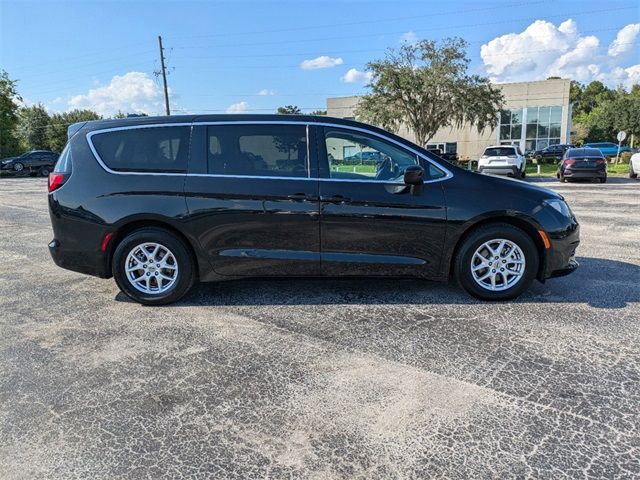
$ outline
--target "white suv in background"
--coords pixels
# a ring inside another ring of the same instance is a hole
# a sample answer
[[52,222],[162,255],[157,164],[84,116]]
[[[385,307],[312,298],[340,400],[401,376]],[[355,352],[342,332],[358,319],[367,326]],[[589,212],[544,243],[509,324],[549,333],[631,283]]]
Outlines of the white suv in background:
[[638,178],[638,174],[640,174],[640,153],[636,153],[631,156],[629,164],[629,177],[632,178]]
[[526,159],[518,146],[504,145],[495,145],[486,148],[478,163],[478,171],[481,173],[512,175],[517,178],[525,178]]

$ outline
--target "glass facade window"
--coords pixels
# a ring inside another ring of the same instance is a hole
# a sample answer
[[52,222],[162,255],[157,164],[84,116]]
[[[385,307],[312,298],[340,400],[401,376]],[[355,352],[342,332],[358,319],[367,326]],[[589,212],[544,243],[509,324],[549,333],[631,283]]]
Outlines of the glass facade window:
[[510,110],[503,110],[500,115],[499,139],[501,144],[502,143],[510,144],[515,141],[519,142],[521,138],[523,115],[523,109],[512,109]]
[[561,143],[561,130],[562,106],[544,106],[542,107],[527,107],[526,132],[525,151],[540,150],[548,146]]

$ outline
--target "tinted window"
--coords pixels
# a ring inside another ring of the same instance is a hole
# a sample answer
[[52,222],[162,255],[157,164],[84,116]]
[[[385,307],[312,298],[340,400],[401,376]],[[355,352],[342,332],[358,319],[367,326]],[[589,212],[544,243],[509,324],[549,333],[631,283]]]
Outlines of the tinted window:
[[186,171],[188,155],[190,127],[155,127],[153,128],[139,128],[102,133],[93,136],[92,141],[101,159],[110,169],[122,171],[175,172],[180,173]]
[[[325,142],[330,178],[343,179],[389,181],[401,181],[407,166],[418,164],[416,155],[378,137],[348,130],[325,128]],[[437,178],[442,177],[444,173],[430,164],[426,172],[428,178]]]
[[54,172],[63,173],[70,173],[72,169],[71,162],[71,152],[68,143],[63,150],[54,168]]
[[489,156],[504,156],[515,155],[515,149],[512,147],[493,147],[491,148],[487,148],[484,153],[484,155]]
[[571,149],[567,151],[566,156],[571,158],[580,157],[590,157],[603,158],[603,154],[600,150],[593,148],[585,148],[581,149],[579,148],[577,149]]
[[208,127],[208,173],[215,174],[259,176],[308,177],[308,169],[306,131],[305,125],[223,125]]

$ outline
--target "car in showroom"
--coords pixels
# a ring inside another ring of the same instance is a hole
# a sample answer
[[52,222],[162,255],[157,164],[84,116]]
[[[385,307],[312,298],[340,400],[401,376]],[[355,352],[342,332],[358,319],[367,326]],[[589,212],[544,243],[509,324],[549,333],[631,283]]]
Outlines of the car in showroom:
[[[618,144],[611,142],[595,142],[589,143],[583,145],[584,148],[590,148],[597,149],[605,156],[609,156],[609,157],[618,155]],[[627,146],[621,146],[619,152],[620,153],[631,152],[636,151]]]
[[47,177],[54,167],[59,156],[57,153],[47,150],[35,150],[25,153],[17,157],[8,158],[0,161],[0,170],[3,173],[9,173],[18,175],[31,174],[36,174],[43,177]]
[[638,178],[638,174],[640,173],[640,153],[636,153],[631,156],[629,163],[629,178]]
[[600,150],[592,148],[573,148],[566,151],[562,160],[559,164],[556,174],[557,178],[562,182],[566,182],[575,179],[595,179],[602,183],[607,182],[607,161]]
[[[69,126],[69,140],[49,180],[48,204],[54,234],[48,248],[57,266],[104,278],[113,277],[123,293],[141,304],[156,305],[177,301],[198,281],[206,282],[251,277],[366,277],[414,277],[446,282],[452,277],[471,295],[483,300],[506,300],[516,298],[534,281],[569,274],[578,267],[574,254],[579,243],[579,223],[562,196],[548,189],[515,180],[479,174],[456,167],[407,140],[376,127],[345,119],[300,115],[189,115],[92,121]],[[379,152],[384,161],[368,171],[340,171],[331,164],[354,148]]]
[[478,171],[481,173],[487,173],[497,175],[509,175],[518,178],[524,178],[526,175],[526,159],[518,146],[512,145],[495,145],[487,147],[478,162]]
[[574,145],[568,144],[556,144],[550,145],[542,149],[530,152],[529,156],[539,162],[551,161],[552,162],[558,161],[562,159],[566,150],[570,148],[574,148]]

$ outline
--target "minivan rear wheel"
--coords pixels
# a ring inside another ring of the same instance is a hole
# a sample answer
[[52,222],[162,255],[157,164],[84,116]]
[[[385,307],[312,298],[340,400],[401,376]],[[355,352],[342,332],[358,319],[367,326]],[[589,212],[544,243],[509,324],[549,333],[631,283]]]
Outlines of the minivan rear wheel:
[[509,300],[517,297],[527,288],[535,278],[538,269],[539,259],[537,248],[530,236],[522,230],[510,224],[492,224],[476,229],[463,242],[457,252],[454,267],[454,273],[459,284],[465,291],[477,298],[484,300]]
[[159,305],[171,303],[177,301],[187,293],[195,282],[195,267],[193,259],[188,248],[182,240],[173,234],[165,230],[157,228],[144,228],[133,232],[126,236],[118,245],[114,253],[112,265],[112,270],[115,281],[122,292],[135,301],[147,305]]

